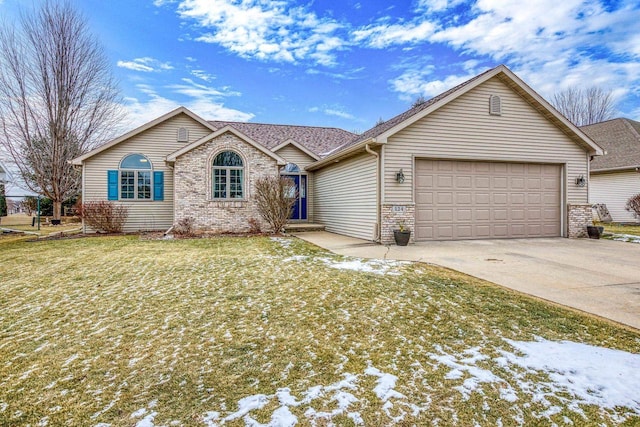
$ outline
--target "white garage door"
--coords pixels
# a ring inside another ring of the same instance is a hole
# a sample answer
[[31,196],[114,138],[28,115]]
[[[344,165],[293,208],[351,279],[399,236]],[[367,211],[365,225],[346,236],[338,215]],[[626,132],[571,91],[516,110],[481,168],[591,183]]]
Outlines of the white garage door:
[[436,160],[416,159],[416,240],[450,240],[500,238],[548,237],[561,235],[561,165]]

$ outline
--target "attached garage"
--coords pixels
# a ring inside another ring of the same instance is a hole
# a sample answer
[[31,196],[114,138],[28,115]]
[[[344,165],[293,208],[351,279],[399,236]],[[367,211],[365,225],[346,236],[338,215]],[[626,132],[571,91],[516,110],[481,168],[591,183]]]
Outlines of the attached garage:
[[[319,204],[330,206],[326,215],[337,213],[330,230],[356,237],[364,236],[352,230],[352,224],[368,223],[377,231],[374,240],[393,245],[395,230],[402,228],[411,232],[411,241],[550,237],[583,237],[592,220],[589,198],[589,159],[604,153],[596,144],[504,66],[498,66],[377,125],[330,155],[311,165],[319,174],[345,162],[346,156],[367,155],[378,163],[375,173],[348,173],[337,182],[349,187],[338,196],[332,194],[338,185],[326,185],[326,198],[316,196]],[[360,203],[363,191],[377,192],[377,217],[363,216],[366,209],[373,209],[374,196],[370,195],[365,206]]]
[[416,163],[415,191],[416,203],[416,240],[443,240],[536,237],[555,237],[561,235],[561,165],[495,162],[485,162],[418,159]]

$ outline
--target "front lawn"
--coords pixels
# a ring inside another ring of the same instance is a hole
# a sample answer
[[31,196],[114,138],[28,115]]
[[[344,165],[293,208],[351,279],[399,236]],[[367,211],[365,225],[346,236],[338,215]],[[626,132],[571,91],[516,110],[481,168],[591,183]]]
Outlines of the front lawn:
[[616,223],[601,223],[597,225],[604,226],[605,233],[603,237],[607,239],[625,241],[635,243],[640,243],[640,225],[623,225]]
[[640,333],[580,314],[556,307],[443,268],[420,264],[367,261],[334,255],[294,238],[225,238],[182,240],[146,240],[130,236],[0,244],[0,425],[143,426],[175,426],[408,425],[637,425],[640,421]]

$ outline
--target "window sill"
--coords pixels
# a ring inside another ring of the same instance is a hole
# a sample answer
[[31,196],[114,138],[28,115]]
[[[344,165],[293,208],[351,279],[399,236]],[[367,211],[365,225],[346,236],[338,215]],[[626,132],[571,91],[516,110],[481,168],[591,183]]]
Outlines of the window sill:
[[210,199],[209,203],[217,207],[242,207],[247,204],[247,199]]

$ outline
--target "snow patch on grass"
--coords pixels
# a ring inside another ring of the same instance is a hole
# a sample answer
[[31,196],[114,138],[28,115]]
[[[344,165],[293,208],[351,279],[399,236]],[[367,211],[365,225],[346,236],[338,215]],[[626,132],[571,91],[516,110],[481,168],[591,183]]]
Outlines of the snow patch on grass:
[[371,273],[383,275],[387,274],[392,275],[400,275],[401,273],[396,269],[402,266],[410,264],[410,262],[402,261],[391,261],[372,259],[351,258],[346,260],[339,261],[334,259],[323,258],[322,260],[328,267],[337,269],[348,270]]
[[[466,401],[475,393],[485,394],[483,384],[498,385],[501,398],[512,403],[519,400],[518,393],[530,395],[530,399],[543,405],[545,410],[535,415],[547,419],[561,412],[563,408],[550,402],[560,401],[573,412],[584,415],[581,405],[592,405],[613,410],[623,407],[640,416],[640,395],[637,388],[640,383],[640,354],[636,354],[568,341],[553,342],[541,339],[533,342],[516,341],[505,339],[516,351],[499,350],[502,356],[492,359],[480,352],[480,347],[475,347],[459,353],[449,353],[438,347],[439,354],[428,354],[433,359],[451,370],[445,376],[445,380],[458,382],[462,379],[462,384],[452,387],[460,392]],[[477,366],[480,361],[490,368],[493,363],[510,374],[508,379],[495,374],[495,370]],[[624,421],[625,416],[616,416]],[[549,380],[540,379],[541,375]]]
[[[291,412],[290,408],[308,406],[304,413],[308,422],[315,426],[317,422],[332,424],[332,420],[337,416],[344,414],[357,425],[365,425],[359,412],[349,410],[352,406],[360,401],[359,394],[363,391],[358,381],[365,375],[378,377],[374,391],[384,404],[382,409],[392,418],[388,410],[389,399],[407,399],[405,395],[394,390],[397,379],[394,375],[383,372],[371,366],[365,370],[363,375],[358,375],[347,373],[343,374],[343,379],[327,386],[317,385],[311,387],[302,393],[303,398],[297,399],[288,387],[279,389],[272,395],[259,394],[243,398],[238,401],[238,410],[221,419],[220,411],[208,411],[203,416],[203,422],[209,427],[215,427],[240,418],[244,420],[245,426],[282,427],[295,426],[298,422],[298,418]],[[276,399],[280,406],[272,412],[270,422],[262,425],[251,416],[252,411],[261,410],[269,404]],[[315,409],[321,406],[333,408],[329,410]],[[416,408],[416,406],[404,401],[406,406]]]
[[502,351],[503,359],[499,362],[513,364],[526,369],[529,373],[545,372],[551,380],[535,384],[522,384],[527,388],[535,388],[537,392],[546,395],[552,394],[560,395],[568,393],[574,396],[574,408],[579,404],[591,404],[606,408],[626,407],[640,415],[640,355],[631,353],[567,341],[558,342],[543,340],[532,342],[505,340],[522,355]]
[[640,236],[625,234],[621,234],[613,233],[609,236],[611,240],[627,242],[640,244]]

